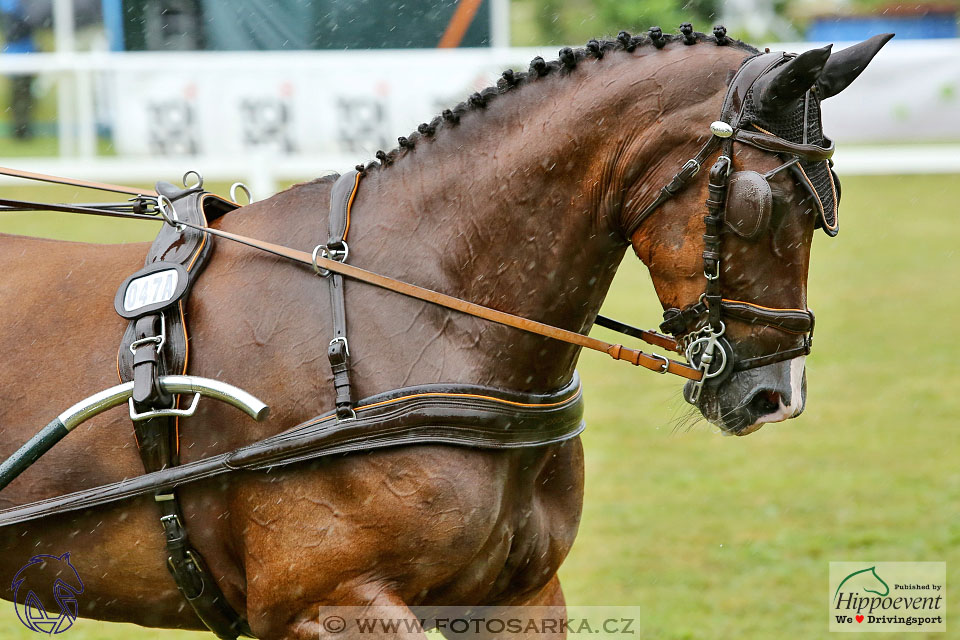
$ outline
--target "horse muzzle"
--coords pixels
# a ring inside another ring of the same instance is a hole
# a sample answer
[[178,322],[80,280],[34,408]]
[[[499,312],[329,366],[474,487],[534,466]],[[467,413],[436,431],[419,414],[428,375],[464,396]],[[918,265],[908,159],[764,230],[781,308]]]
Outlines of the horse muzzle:
[[800,415],[805,407],[806,386],[805,369],[805,355],[793,359],[747,370],[731,372],[722,383],[704,385],[698,398],[694,397],[695,383],[687,383],[684,388],[684,399],[696,406],[707,420],[731,435],[748,435],[767,423],[783,421]]

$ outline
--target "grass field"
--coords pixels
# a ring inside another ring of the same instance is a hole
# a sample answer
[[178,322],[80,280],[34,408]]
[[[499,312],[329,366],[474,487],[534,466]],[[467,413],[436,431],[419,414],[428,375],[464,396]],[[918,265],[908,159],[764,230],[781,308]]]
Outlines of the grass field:
[[[841,235],[832,240],[820,233],[815,241],[809,296],[817,315],[816,344],[808,363],[808,405],[800,419],[767,427],[746,438],[723,438],[706,424],[676,430],[676,420],[686,414],[677,381],[614,363],[599,354],[585,353],[580,364],[587,402],[587,492],[580,536],[561,573],[568,602],[580,605],[630,605],[640,612],[636,638],[674,639],[827,638],[829,561],[946,561],[948,573],[948,629],[960,628],[960,619],[950,621],[960,595],[960,432],[955,430],[960,409],[960,345],[954,335],[960,315],[960,255],[957,248],[960,237],[960,176],[845,178]],[[152,229],[52,216],[13,216],[0,224],[0,230],[109,241],[152,238]],[[646,325],[655,323],[660,311],[642,266],[629,255],[604,309],[612,315]],[[212,637],[82,621],[68,635],[74,639],[156,638],[165,640]],[[0,639],[35,637],[19,625],[8,603],[0,603]],[[28,197],[49,197],[48,190],[2,190]],[[952,636],[920,633],[911,638]]]

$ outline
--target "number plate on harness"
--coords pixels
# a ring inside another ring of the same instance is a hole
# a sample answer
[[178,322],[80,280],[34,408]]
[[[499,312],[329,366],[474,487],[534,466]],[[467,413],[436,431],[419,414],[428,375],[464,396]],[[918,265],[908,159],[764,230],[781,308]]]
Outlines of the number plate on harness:
[[134,319],[147,314],[159,312],[171,306],[181,299],[186,290],[189,282],[186,271],[181,265],[167,262],[156,262],[138,271],[126,279],[119,289],[115,298],[115,308],[118,314],[127,319]]

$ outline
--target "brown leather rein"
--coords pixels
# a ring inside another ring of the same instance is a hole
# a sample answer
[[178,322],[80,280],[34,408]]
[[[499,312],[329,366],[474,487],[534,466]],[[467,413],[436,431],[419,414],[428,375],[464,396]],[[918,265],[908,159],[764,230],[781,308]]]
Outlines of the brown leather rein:
[[[666,201],[687,187],[705,162],[719,147],[721,154],[710,175],[704,272],[708,285],[700,300],[683,309],[669,310],[661,329],[669,330],[676,338],[654,331],[640,329],[598,315],[596,324],[686,356],[690,364],[609,342],[471,302],[347,264],[347,250],[335,253],[329,246],[318,245],[311,254],[280,245],[168,217],[163,197],[153,191],[46,175],[0,167],[0,174],[46,182],[133,195],[132,204],[110,209],[108,205],[42,205],[31,202],[0,199],[0,211],[40,209],[155,220],[158,213],[166,223],[179,228],[187,227],[255,248],[313,268],[319,275],[337,274],[482,319],[607,354],[613,358],[663,374],[670,373],[695,382],[697,393],[707,379],[780,361],[809,353],[814,320],[809,309],[773,309],[747,302],[725,299],[719,291],[720,233],[735,141],[772,153],[787,154],[797,159],[825,161],[833,155],[833,143],[826,147],[794,143],[765,132],[753,132],[742,127],[743,100],[755,81],[787,58],[786,54],[764,54],[748,60],[741,66],[727,91],[719,120],[711,125],[712,135],[693,159],[689,160],[646,208],[632,222],[628,236]],[[734,363],[735,355],[723,335],[722,314],[745,321],[763,324],[804,336],[802,346]],[[349,228],[349,211],[363,172],[357,174],[346,208],[346,228]],[[708,324],[690,327],[705,317]]]
[[[28,210],[45,208],[57,211],[151,220],[157,220],[157,213],[170,225],[190,228],[255,248],[313,268],[316,272],[329,271],[385,289],[496,323],[607,354],[615,360],[620,360],[661,373],[670,373],[691,380],[699,380],[702,375],[700,371],[686,364],[655,354],[648,353],[501,311],[379,274],[320,255],[319,246],[312,254],[265,241],[169,218],[160,206],[153,214],[111,211],[101,207],[61,205],[48,205],[23,201],[0,199],[0,205],[9,210]],[[128,194],[138,197],[156,198],[156,192],[103,183],[78,180],[0,167],[0,174],[32,180]],[[672,351],[679,352],[678,342],[671,337],[657,332],[640,329],[601,317],[598,324]]]
[[[311,266],[318,272],[326,270],[407,296],[503,325],[605,353],[616,360],[621,360],[662,373],[669,373],[693,380],[698,380],[701,374],[697,369],[662,356],[650,354],[526,318],[487,307],[379,274],[323,256],[316,249],[312,254],[287,247],[216,229],[179,222],[179,224],[264,251],[298,263]],[[642,340],[667,349],[678,350],[678,344],[673,338],[656,332],[634,329],[643,336]]]
[[[0,167],[0,174],[33,180],[133,195],[132,203],[121,210],[104,208],[109,205],[43,205],[31,202],[0,199],[0,210],[47,210],[152,220],[159,214],[166,223],[179,228],[187,227],[248,246],[311,267],[320,275],[335,273],[410,297],[503,325],[607,354],[615,360],[620,360],[663,374],[670,373],[698,383],[698,389],[707,378],[715,377],[728,367],[724,364],[717,370],[710,370],[709,360],[692,358],[687,331],[676,331],[679,339],[654,331],[640,329],[598,315],[596,324],[639,339],[649,344],[687,355],[693,366],[656,354],[651,354],[471,302],[347,264],[345,252],[333,257],[323,244],[310,253],[229,232],[170,218],[160,196],[154,191],[52,176]],[[633,222],[630,228],[635,229],[664,203],[685,188],[698,173],[703,162],[720,146],[723,152],[719,160],[728,162],[720,185],[711,184],[711,196],[707,206],[718,210],[713,215],[722,217],[723,198],[730,170],[731,142],[736,141],[775,153],[786,153],[803,158],[826,159],[832,155],[834,149],[792,143],[768,134],[751,132],[721,121],[717,124],[728,126],[730,131],[715,132],[693,159],[689,160]],[[809,310],[771,309],[743,301],[728,300],[719,295],[718,275],[712,279],[708,276],[708,291],[705,298],[685,312],[699,316],[710,314],[716,324],[722,307],[730,316],[783,328],[797,315],[802,315],[799,328],[786,330],[798,333],[812,332],[812,314]],[[768,54],[749,61],[738,71],[725,100],[721,116],[740,124],[730,111],[738,112],[742,106],[727,104],[738,97],[738,79],[748,87],[774,65],[769,62],[776,54]],[[779,352],[739,363],[738,370],[760,366],[809,351],[809,339],[803,347]],[[710,257],[711,267],[704,272],[719,274],[719,258]],[[360,183],[358,174],[350,199],[350,204]],[[719,230],[709,235],[719,247]],[[711,350],[720,334],[716,334],[710,344]],[[713,192],[716,186],[721,190],[720,198]],[[349,204],[346,223],[349,227]]]

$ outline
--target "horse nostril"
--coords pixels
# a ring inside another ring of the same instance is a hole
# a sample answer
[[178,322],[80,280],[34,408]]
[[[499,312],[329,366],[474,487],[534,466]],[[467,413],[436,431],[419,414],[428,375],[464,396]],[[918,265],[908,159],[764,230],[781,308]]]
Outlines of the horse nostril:
[[754,412],[756,416],[761,417],[775,412],[779,409],[781,401],[781,396],[779,392],[768,390],[761,390],[750,400],[749,405],[750,409]]

